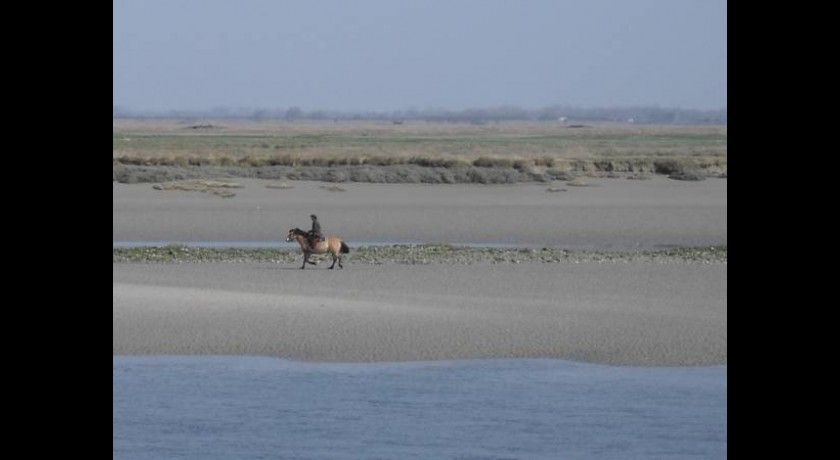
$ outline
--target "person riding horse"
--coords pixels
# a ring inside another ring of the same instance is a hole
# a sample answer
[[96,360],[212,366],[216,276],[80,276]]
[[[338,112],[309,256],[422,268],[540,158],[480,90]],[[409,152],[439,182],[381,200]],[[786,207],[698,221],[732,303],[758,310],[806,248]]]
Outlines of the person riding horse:
[[321,229],[321,226],[317,219],[315,214],[310,215],[312,221],[312,225],[311,229],[308,233],[308,242],[310,247],[314,248],[316,244],[320,241],[324,239]]

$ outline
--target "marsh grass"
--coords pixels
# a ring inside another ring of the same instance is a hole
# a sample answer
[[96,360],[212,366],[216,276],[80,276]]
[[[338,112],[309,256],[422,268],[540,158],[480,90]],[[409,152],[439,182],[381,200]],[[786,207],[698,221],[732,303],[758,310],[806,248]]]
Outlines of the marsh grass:
[[[414,122],[397,125],[387,122],[302,122],[231,120],[132,120],[116,119],[113,125],[113,156],[115,177],[119,176],[118,168],[157,167],[195,169],[216,167],[239,168],[264,168],[275,167],[344,169],[348,168],[405,166],[451,170],[511,170],[526,174],[516,180],[543,180],[561,172],[573,172],[589,175],[605,172],[620,173],[644,173],[668,175],[691,170],[717,176],[726,172],[727,130],[726,126],[674,126],[614,124],[594,124],[585,129],[569,129],[552,122],[507,122],[482,125]],[[444,180],[481,179],[485,174],[474,173],[468,177],[452,173]],[[365,180],[364,173],[354,180]],[[413,173],[401,180],[410,180]]]

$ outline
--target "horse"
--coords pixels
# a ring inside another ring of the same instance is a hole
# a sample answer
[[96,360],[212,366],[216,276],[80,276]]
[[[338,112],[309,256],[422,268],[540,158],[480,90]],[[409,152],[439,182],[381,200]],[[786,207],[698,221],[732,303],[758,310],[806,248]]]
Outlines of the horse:
[[323,254],[327,252],[331,253],[333,260],[333,264],[328,269],[333,269],[337,260],[339,267],[343,269],[341,254],[349,253],[349,247],[341,240],[335,236],[329,236],[324,240],[319,241],[311,248],[308,239],[308,232],[304,231],[299,228],[291,228],[287,235],[286,241],[291,242],[296,240],[299,244],[304,255],[303,265],[299,268],[305,269],[306,263],[314,264],[316,263],[308,260],[311,254]]

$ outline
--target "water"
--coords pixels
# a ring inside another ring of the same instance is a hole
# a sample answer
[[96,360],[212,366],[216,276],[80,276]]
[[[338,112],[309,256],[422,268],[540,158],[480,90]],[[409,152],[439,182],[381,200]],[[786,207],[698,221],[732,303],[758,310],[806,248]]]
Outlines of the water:
[[239,458],[338,459],[378,458],[397,459],[591,459],[726,459],[726,366],[657,368],[604,366],[556,360],[484,360],[373,364],[304,363],[261,357],[113,357],[113,458],[118,459],[224,459]]

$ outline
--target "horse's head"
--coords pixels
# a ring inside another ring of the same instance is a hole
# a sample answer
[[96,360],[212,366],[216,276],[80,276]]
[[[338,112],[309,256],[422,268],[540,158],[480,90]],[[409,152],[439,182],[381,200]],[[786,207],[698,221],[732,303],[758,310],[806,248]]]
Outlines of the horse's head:
[[304,235],[307,233],[302,230],[298,228],[294,228],[290,229],[287,235],[286,242],[290,242],[295,241],[295,236],[298,235]]

